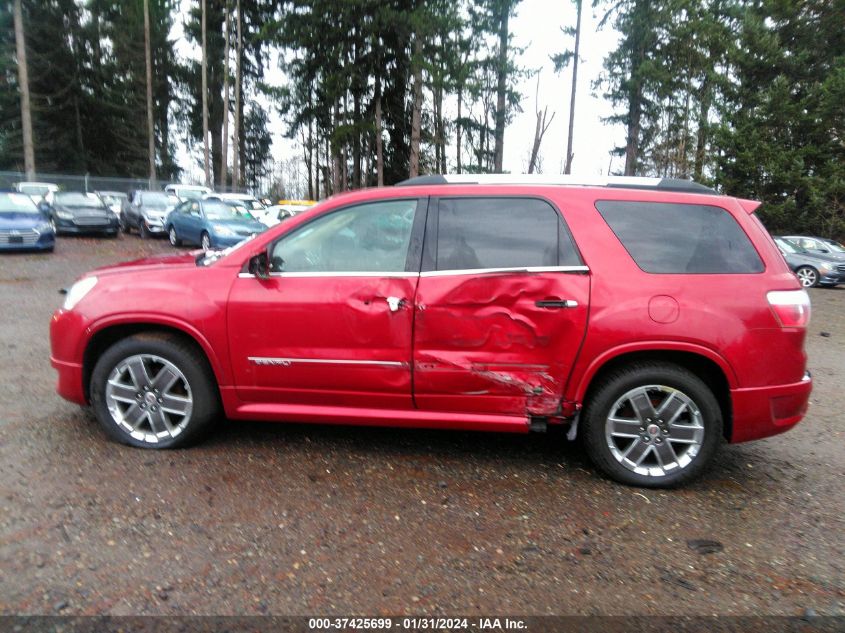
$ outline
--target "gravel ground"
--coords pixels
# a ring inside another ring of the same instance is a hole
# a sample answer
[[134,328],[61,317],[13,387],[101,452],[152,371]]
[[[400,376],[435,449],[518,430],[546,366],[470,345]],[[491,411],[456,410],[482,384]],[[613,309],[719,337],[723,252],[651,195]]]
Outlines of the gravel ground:
[[845,289],[811,291],[814,311],[807,342],[815,385],[809,417],[790,433],[763,441],[724,447],[709,475],[687,488],[666,492],[629,489],[602,479],[561,433],[522,436],[238,422],[222,423],[208,442],[188,450],[155,453],[109,443],[90,413],[55,396],[55,374],[49,364],[48,321],[61,298],[55,291],[89,268],[171,248],[167,243],[124,236],[118,239],[61,238],[54,255],[3,255],[0,261],[0,385],[0,613],[5,614],[446,614],[780,614],[845,614],[845,506],[842,386],[845,382]]

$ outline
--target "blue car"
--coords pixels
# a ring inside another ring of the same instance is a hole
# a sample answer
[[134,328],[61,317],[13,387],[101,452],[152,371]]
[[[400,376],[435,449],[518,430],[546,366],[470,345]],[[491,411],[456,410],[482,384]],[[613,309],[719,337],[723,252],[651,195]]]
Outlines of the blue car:
[[171,244],[177,246],[186,243],[199,245],[205,250],[224,248],[235,245],[255,234],[263,232],[268,227],[256,220],[246,212],[241,212],[221,201],[212,199],[202,200],[190,199],[180,204],[166,218],[166,228]]
[[0,192],[0,251],[15,251],[26,250],[53,251],[55,246],[55,233],[47,217],[41,213],[29,196],[15,192]]

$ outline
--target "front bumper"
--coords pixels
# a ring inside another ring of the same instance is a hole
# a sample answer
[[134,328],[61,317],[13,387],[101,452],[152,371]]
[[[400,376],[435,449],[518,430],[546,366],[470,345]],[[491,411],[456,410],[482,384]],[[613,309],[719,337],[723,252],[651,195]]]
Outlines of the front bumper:
[[245,240],[250,236],[221,236],[214,234],[210,234],[211,244],[213,248],[227,248],[236,245]]
[[735,443],[764,438],[785,432],[795,426],[806,414],[812,389],[812,379],[808,371],[802,381],[795,383],[768,387],[732,390],[733,420],[730,442]]
[[116,217],[112,218],[104,218],[102,222],[94,223],[79,223],[72,219],[61,219],[57,217],[54,220],[58,232],[63,233],[82,234],[99,233],[116,234],[120,226],[119,221]]
[[57,393],[62,397],[68,400],[86,406],[87,401],[83,384],[83,376],[82,353],[78,348],[86,329],[86,323],[77,312],[60,309],[53,314],[50,324],[51,364],[58,372]]
[[51,231],[40,234],[35,240],[22,238],[20,242],[14,242],[6,235],[0,236],[0,251],[6,252],[11,251],[49,251],[54,249],[55,245],[55,234]]
[[165,231],[164,218],[151,218],[143,217],[142,220],[148,232],[158,234],[163,234]]
[[845,273],[835,272],[836,271],[820,275],[819,284],[828,285],[845,284]]

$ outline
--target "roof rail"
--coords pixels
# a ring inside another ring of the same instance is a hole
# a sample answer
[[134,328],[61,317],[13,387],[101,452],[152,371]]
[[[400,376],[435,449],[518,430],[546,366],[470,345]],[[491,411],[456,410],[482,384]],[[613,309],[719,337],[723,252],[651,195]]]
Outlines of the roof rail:
[[584,176],[527,174],[453,174],[449,175],[429,175],[410,178],[400,182],[396,186],[436,185],[453,184],[500,184],[517,185],[521,184],[542,185],[560,185],[647,189],[666,191],[712,194],[718,193],[713,189],[691,180],[652,177],[612,176]]

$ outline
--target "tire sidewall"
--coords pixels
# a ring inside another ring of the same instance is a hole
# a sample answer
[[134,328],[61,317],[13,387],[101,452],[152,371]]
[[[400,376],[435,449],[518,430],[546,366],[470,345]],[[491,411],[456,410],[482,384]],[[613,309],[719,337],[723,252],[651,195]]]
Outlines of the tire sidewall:
[[[598,468],[615,480],[625,484],[643,487],[660,488],[679,486],[701,475],[710,464],[723,440],[723,422],[721,409],[714,395],[704,382],[693,373],[674,365],[649,365],[622,371],[612,375],[598,387],[583,413],[582,438],[588,455]],[[661,477],[641,475],[628,469],[616,460],[607,445],[605,426],[611,408],[622,395],[635,388],[643,385],[662,385],[679,390],[692,400],[699,409],[704,427],[704,440],[698,453],[691,463],[680,471]]]
[[[218,397],[207,368],[202,366],[193,355],[188,353],[182,345],[175,345],[170,339],[154,336],[137,335],[118,342],[108,349],[98,360],[92,373],[90,385],[90,399],[93,410],[102,427],[113,440],[136,447],[164,449],[184,446],[199,438],[209,424],[216,418],[218,410]],[[145,442],[132,437],[121,428],[112,417],[104,396],[106,382],[113,369],[126,358],[137,354],[149,354],[159,356],[171,362],[182,372],[190,387],[193,400],[193,408],[190,419],[184,430],[176,437],[154,443]]]

